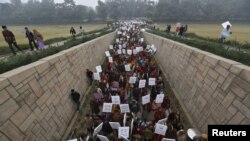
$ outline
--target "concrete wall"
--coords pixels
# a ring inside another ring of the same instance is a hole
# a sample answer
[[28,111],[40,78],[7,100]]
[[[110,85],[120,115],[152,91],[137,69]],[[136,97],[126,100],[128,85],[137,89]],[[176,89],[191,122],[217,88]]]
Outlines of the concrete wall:
[[25,140],[30,141],[56,141],[61,139],[65,132],[72,118],[76,111],[76,107],[70,97],[70,89],[74,88],[81,93],[82,98],[88,86],[87,79],[85,73],[87,68],[95,70],[95,66],[103,62],[104,51],[108,49],[108,46],[114,38],[115,34],[114,32],[109,34],[77,46],[40,60],[34,63],[19,68],[1,75],[0,76],[0,141],[6,141],[10,140],[15,141],[21,141]]
[[203,131],[207,131],[207,124],[250,124],[250,67],[246,66],[234,61],[229,60],[195,48],[170,40],[149,33],[143,32],[144,36],[148,43],[155,45],[157,49],[156,58],[159,64],[162,68],[163,72],[170,84],[188,117],[191,123],[196,127]]

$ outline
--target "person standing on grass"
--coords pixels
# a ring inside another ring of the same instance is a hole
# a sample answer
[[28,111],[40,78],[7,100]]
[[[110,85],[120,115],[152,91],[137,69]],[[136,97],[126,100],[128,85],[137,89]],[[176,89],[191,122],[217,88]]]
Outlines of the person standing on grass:
[[16,55],[15,48],[14,50],[13,45],[20,51],[22,51],[20,47],[18,46],[14,35],[11,31],[7,29],[7,26],[3,25],[2,28],[3,29],[2,33],[4,38],[7,43],[8,43],[9,47],[14,55]]
[[43,36],[35,29],[34,28],[33,33],[34,37],[37,42],[37,44],[39,48],[40,49],[44,49],[45,47],[44,41],[43,40]]
[[26,26],[25,28],[26,34],[26,38],[28,38],[29,44],[31,51],[35,50],[34,49],[33,44],[37,50],[39,49],[38,46],[35,41],[33,33],[29,31],[29,30]]
[[73,39],[75,39],[75,35],[76,33],[75,29],[72,27],[71,26],[70,33],[72,35]]
[[82,30],[82,26],[80,26],[79,32],[80,36],[84,36],[84,32],[85,33],[83,29]]
[[233,33],[230,31],[230,27],[232,26],[228,25],[227,26],[225,29],[223,29],[222,33],[221,31],[220,39],[221,43],[224,43],[226,39],[227,38]]

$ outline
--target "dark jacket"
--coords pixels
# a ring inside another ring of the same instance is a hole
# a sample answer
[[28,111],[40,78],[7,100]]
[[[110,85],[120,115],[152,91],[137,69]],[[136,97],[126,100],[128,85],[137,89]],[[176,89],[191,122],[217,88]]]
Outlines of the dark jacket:
[[80,94],[77,92],[72,92],[71,94],[73,101],[78,102],[79,102],[80,98]]
[[26,31],[26,36],[28,39],[29,40],[34,40],[34,36],[32,32],[28,31]]

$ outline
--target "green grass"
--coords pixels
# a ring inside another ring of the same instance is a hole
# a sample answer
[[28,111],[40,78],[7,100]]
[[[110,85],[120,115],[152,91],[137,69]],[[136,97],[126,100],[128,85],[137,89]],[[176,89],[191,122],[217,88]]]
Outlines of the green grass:
[[[33,29],[37,29],[44,37],[44,40],[48,40],[54,38],[62,37],[66,37],[70,36],[69,31],[71,26],[73,26],[78,34],[79,32],[79,26],[82,26],[83,28],[86,32],[91,31],[98,29],[103,29],[105,26],[105,24],[99,24],[95,23],[91,24],[90,23],[86,24],[75,24],[69,25],[71,24],[65,25],[26,25],[12,26],[8,26],[7,24],[8,29],[12,31],[16,37],[17,43],[20,44],[27,44],[28,42],[26,38],[25,37],[24,27],[26,26],[32,31]],[[1,34],[0,39],[0,47],[2,47],[7,46],[6,42],[5,42],[3,37]]]
[[[218,39],[222,30],[222,28],[221,23],[210,23],[212,24],[204,23],[191,23],[187,22],[188,26],[188,32],[190,33],[194,33],[200,36],[207,38],[214,38]],[[249,42],[250,44],[250,24],[237,23],[233,23],[232,21],[232,28],[231,30],[233,33],[229,39],[230,40],[234,40],[242,43]],[[160,30],[164,30],[166,29],[166,25],[167,23],[156,23],[156,28],[159,28]],[[175,23],[168,23],[172,25],[171,31],[175,31]],[[182,23],[185,24],[187,23]]]
[[72,47],[77,45],[91,40],[109,33],[113,31],[114,30],[104,30],[104,29],[100,32],[100,30],[96,31],[96,33],[100,33],[101,34],[95,34],[92,32],[90,33],[93,33],[81,39],[72,40],[68,41],[63,45],[58,47],[54,47],[48,48],[44,50],[40,50],[35,52],[27,53],[14,56],[11,56],[6,59],[0,61],[0,74],[11,70],[19,67],[36,61],[40,59],[57,53],[61,51]]

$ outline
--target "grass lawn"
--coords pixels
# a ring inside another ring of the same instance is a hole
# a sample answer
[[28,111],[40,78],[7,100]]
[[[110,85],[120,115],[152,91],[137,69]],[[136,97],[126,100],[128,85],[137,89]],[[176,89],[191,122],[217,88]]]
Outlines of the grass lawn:
[[[36,29],[43,35],[45,40],[57,37],[66,37],[70,36],[69,31],[71,26],[73,26],[78,34],[79,32],[79,26],[82,26],[85,31],[91,31],[96,29],[100,29],[104,28],[105,24],[94,24],[89,23],[87,24],[77,24],[69,25],[71,24],[63,25],[31,25],[27,26],[31,31],[34,29]],[[12,31],[16,37],[17,43],[20,44],[28,44],[28,42],[25,36],[24,27],[27,25],[22,25],[24,26],[8,26],[8,29]],[[3,46],[7,46],[7,45],[2,35],[0,35],[0,47]]]
[[[223,28],[222,29],[221,23],[206,24],[204,23],[187,23],[189,27],[188,28],[188,32],[191,33],[195,33],[200,36],[212,38],[219,38],[220,32],[221,32]],[[248,42],[250,43],[250,24],[230,23],[232,24],[232,28],[231,30],[233,33],[229,40],[235,40],[241,42],[241,43]],[[156,23],[156,28],[160,28],[161,30],[165,30],[166,26],[167,23]],[[172,25],[171,31],[175,31],[175,24],[172,23],[171,25]]]

